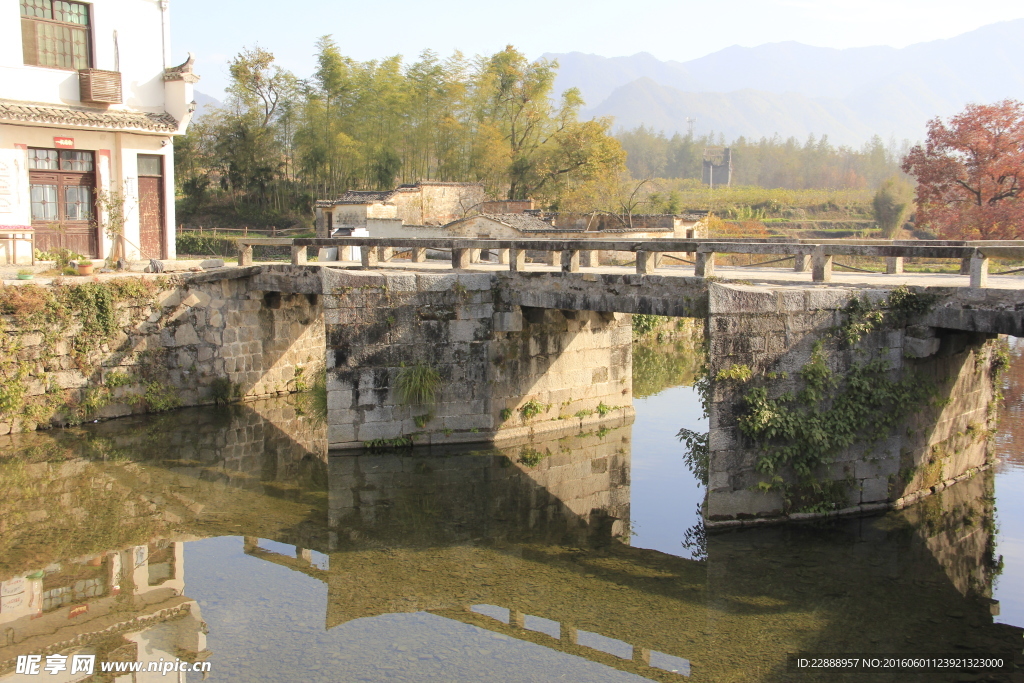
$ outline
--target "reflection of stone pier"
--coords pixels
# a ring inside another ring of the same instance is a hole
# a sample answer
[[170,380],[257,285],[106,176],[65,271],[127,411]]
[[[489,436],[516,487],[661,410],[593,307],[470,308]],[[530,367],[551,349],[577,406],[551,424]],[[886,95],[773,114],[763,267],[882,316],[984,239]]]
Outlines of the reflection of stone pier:
[[371,534],[380,539],[399,532],[414,543],[418,534],[434,543],[447,536],[447,542],[457,542],[484,535],[494,540],[539,536],[557,542],[584,544],[605,543],[627,534],[629,522],[630,427],[565,435],[562,439],[528,441],[514,447],[480,453],[445,453],[437,455],[398,453],[330,456],[329,463],[330,490],[329,523],[342,539],[353,534]]

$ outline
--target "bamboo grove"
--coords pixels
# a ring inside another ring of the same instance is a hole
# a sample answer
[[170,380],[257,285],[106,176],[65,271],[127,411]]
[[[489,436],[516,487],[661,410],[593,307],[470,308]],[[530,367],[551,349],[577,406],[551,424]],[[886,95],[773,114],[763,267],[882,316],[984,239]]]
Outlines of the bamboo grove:
[[531,62],[511,46],[493,56],[468,59],[457,53],[444,60],[429,50],[409,65],[399,57],[362,62],[343,56],[332,38],[325,36],[317,42],[317,66],[311,78],[301,79],[275,65],[272,53],[260,48],[245,49],[230,62],[231,81],[225,105],[199,118],[176,143],[175,162],[181,213],[188,217],[220,203],[242,219],[308,216],[314,199],[335,196],[349,189],[384,189],[419,180],[482,182],[492,197],[535,198],[547,206],[581,208],[621,179],[626,154],[610,133],[610,119],[579,121],[578,112],[583,103],[575,88],[562,94],[557,104],[551,97],[557,63],[542,60]]

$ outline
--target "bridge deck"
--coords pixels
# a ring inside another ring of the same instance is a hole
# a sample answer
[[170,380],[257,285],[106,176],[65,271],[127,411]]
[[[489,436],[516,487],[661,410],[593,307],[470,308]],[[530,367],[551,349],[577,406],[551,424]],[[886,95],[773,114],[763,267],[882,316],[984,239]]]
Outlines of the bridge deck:
[[[834,271],[831,282],[825,283],[813,281],[811,272],[796,272],[791,268],[720,266],[716,266],[716,277],[722,281],[736,281],[744,284],[763,283],[774,286],[787,285],[848,287],[852,286],[893,287],[901,285],[928,287],[970,287],[971,281],[970,275],[908,272],[895,274]],[[453,269],[447,260],[416,262],[400,259],[395,259],[375,266],[374,271],[408,271],[450,273]],[[991,289],[1024,290],[1024,271],[1008,275],[991,275],[988,285]],[[648,274],[670,277],[694,277],[694,267],[687,265],[665,265]],[[635,268],[631,266],[580,267],[579,273],[628,275],[636,273]],[[508,272],[508,264],[477,262],[462,270],[481,272]],[[345,261],[313,262],[308,265],[347,269],[361,269],[359,262]],[[562,272],[560,267],[534,263],[529,265],[529,272]],[[281,262],[257,262],[253,265],[273,265]]]

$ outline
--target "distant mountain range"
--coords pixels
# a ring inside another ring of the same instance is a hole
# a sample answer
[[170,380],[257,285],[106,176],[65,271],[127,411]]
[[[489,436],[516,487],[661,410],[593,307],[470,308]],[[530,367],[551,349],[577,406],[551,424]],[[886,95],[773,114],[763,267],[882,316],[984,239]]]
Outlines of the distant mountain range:
[[928,119],[955,114],[969,102],[987,103],[1009,98],[1024,100],[1024,19],[996,23],[950,39],[915,44],[905,48],[875,47],[844,49],[820,48],[793,42],[773,43],[751,48],[733,46],[689,62],[661,61],[646,53],[609,58],[575,52],[543,55],[559,61],[556,92],[578,86],[588,104],[585,116],[614,116],[616,129],[647,125],[670,134],[687,132],[687,117],[696,118],[694,133],[723,133],[728,140],[741,135],[753,138],[778,134],[783,137],[827,134],[833,143],[859,145],[876,134],[886,138],[921,140]]
[[196,120],[207,113],[212,109],[222,107],[223,103],[215,98],[198,91],[194,89],[193,98],[197,105],[196,110],[193,115],[193,120]]

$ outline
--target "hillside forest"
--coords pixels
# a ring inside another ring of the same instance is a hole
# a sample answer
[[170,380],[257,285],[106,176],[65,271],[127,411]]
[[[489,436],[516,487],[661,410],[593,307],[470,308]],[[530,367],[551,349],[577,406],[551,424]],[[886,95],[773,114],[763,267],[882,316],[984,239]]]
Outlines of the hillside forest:
[[[708,209],[731,219],[772,219],[871,220],[873,193],[885,180],[901,174],[900,163],[910,145],[874,138],[859,149],[832,145],[825,136],[803,140],[774,138],[725,140],[721,135],[665,135],[643,127],[615,133],[612,119],[579,120],[584,102],[575,88],[553,100],[557,61],[530,61],[512,46],[494,55],[468,58],[458,52],[445,59],[427,50],[411,63],[399,57],[361,62],[343,55],[331,36],[318,40],[315,72],[304,79],[280,68],[269,51],[257,47],[241,51],[230,63],[231,82],[224,105],[203,115],[174,143],[179,222],[187,226],[310,226],[313,201],[352,189],[385,189],[419,180],[482,182],[492,198],[532,198],[545,209],[585,212],[653,213]],[[733,148],[733,187],[710,191],[699,182],[704,150],[715,145]]]

